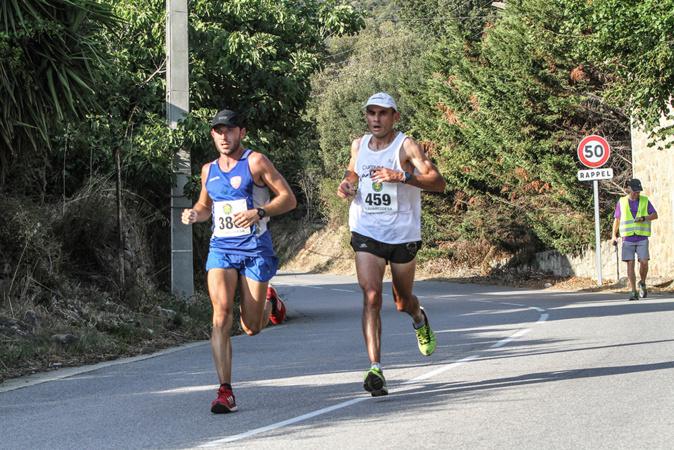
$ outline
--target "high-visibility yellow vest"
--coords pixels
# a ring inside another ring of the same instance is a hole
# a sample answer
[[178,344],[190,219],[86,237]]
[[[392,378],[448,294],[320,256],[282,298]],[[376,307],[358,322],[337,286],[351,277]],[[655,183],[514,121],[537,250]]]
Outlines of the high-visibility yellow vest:
[[[629,206],[629,195],[621,198],[619,202],[620,208],[620,225],[619,230],[622,237],[634,236],[634,235],[647,237],[651,235],[651,225],[650,221],[635,222],[635,221]],[[648,215],[648,207],[649,199],[644,195],[640,195],[639,200],[639,204],[636,217],[644,217]]]

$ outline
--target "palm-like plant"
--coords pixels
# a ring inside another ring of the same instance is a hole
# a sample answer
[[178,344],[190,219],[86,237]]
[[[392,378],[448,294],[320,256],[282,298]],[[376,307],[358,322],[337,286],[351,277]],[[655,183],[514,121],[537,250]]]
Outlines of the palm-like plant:
[[50,131],[59,123],[81,117],[96,107],[95,87],[106,58],[99,43],[100,30],[114,28],[117,20],[108,6],[95,0],[3,0],[0,4],[0,141],[0,187],[4,187],[8,169],[18,155],[30,152],[35,155],[44,155],[49,148]]

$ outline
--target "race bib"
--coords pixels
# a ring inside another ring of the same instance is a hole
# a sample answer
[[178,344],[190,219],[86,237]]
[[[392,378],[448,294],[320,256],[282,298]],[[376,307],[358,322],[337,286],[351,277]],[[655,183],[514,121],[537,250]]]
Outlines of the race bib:
[[398,187],[397,183],[378,182],[374,182],[369,178],[363,178],[359,185],[361,189],[361,193],[362,207],[364,212],[369,213],[397,212],[398,208],[397,195],[398,191]]
[[214,219],[213,234],[214,237],[231,237],[247,235],[251,233],[250,227],[237,227],[234,223],[234,214],[248,210],[247,204],[245,199],[239,199],[228,201],[217,201],[213,203],[213,221]]

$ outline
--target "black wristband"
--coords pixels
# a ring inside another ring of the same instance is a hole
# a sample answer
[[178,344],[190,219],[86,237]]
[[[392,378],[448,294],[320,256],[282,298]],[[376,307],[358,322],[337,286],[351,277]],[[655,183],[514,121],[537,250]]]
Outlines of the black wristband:
[[264,218],[267,215],[266,210],[260,207],[259,207],[255,209],[257,209],[257,214],[260,219]]

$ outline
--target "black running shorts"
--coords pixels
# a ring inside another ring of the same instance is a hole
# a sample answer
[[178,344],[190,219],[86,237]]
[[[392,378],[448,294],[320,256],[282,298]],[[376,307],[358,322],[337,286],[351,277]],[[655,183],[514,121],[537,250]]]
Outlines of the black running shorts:
[[422,241],[411,242],[398,244],[389,244],[381,242],[352,231],[351,246],[355,252],[366,252],[385,259],[388,264],[388,262],[397,263],[407,263],[414,260],[418,251],[421,247]]

